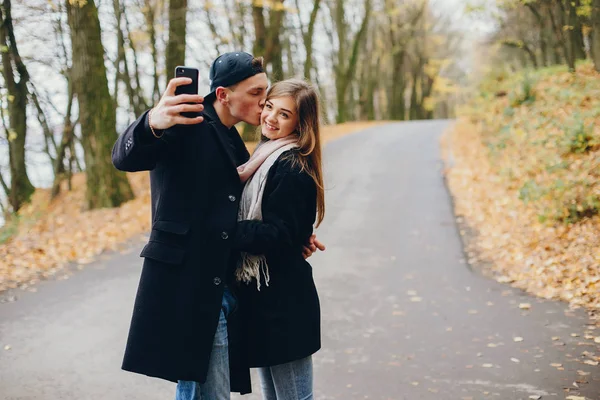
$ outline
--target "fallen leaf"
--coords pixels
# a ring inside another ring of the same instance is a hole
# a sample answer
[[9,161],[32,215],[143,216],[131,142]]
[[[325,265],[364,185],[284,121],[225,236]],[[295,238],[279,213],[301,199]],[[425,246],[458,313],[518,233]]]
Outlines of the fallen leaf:
[[11,346],[9,345],[5,345],[4,348],[4,350],[10,350],[11,348]]
[[598,361],[588,360],[584,361],[585,364],[593,366],[597,366],[599,363]]
[[516,363],[518,363],[521,361],[519,359],[515,358],[511,358],[510,360]]
[[553,367],[562,367],[562,364],[560,363],[551,363],[550,365]]
[[551,340],[555,341],[560,340],[560,337],[556,336],[555,336],[551,338],[553,339]]
[[586,372],[581,370],[578,370],[577,373],[581,376],[586,376],[590,375],[590,372]]
[[566,400],[586,400],[586,398],[582,396],[578,396],[570,395],[572,396],[568,396],[567,395]]
[[412,302],[421,302],[422,300],[422,298],[420,297],[411,297],[410,300]]
[[594,340],[595,343],[600,343],[600,335],[599,337],[595,337]]
[[527,398],[534,400],[538,400],[542,398],[542,396],[540,395],[531,395]]
[[521,337],[516,337],[512,340],[515,342],[522,342],[524,339]]
[[531,304],[529,303],[520,303],[519,306],[519,308],[525,310],[529,310],[531,308]]
[[481,365],[483,366],[481,367],[486,368],[492,368],[493,366],[493,364],[486,363]]

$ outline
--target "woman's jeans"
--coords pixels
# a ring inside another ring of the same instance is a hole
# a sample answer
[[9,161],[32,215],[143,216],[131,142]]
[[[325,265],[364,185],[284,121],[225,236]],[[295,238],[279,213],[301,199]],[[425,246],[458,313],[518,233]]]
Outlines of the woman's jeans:
[[261,380],[261,385],[263,396],[263,400],[313,400],[313,379],[312,358],[310,357],[271,367],[259,368],[258,370]]
[[191,381],[179,381],[177,385],[176,394],[176,400],[230,400],[230,378],[227,327],[227,318],[235,307],[236,301],[229,289],[225,286],[220,317],[214,339],[212,351],[210,357],[206,382],[202,384]]

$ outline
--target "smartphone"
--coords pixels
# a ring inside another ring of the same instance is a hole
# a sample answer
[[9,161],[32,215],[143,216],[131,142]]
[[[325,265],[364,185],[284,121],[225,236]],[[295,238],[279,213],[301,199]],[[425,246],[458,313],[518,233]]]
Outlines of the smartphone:
[[[193,80],[190,84],[178,86],[175,91],[175,95],[184,94],[189,94],[198,95],[198,85],[199,71],[197,68],[182,66],[177,66],[175,69],[175,78],[184,77],[190,78]],[[194,118],[202,114],[198,112],[182,112],[181,115],[190,118]],[[190,104],[196,104],[194,103],[187,103]]]

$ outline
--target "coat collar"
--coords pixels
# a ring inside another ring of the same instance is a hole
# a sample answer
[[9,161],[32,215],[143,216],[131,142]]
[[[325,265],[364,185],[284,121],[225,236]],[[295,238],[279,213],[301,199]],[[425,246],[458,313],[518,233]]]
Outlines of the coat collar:
[[212,102],[210,102],[204,105],[203,117],[205,117],[205,121],[213,128],[212,130],[216,136],[222,150],[225,154],[236,175],[239,177],[237,170],[237,165],[235,156],[232,150],[228,136],[235,135],[240,135],[235,127],[229,128],[222,124]]

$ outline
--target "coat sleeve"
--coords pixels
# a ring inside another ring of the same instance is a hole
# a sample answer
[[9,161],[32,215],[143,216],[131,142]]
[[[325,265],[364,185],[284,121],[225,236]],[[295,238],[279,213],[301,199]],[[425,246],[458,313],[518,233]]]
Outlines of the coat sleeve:
[[112,163],[118,170],[131,172],[149,170],[153,170],[168,144],[170,137],[167,130],[160,139],[155,137],[150,129],[147,116],[148,110],[127,128],[123,134],[119,136],[112,149]]
[[315,220],[316,196],[316,190],[311,177],[304,173],[286,172],[273,175],[271,187],[273,187],[263,200],[263,220],[244,220],[238,222],[234,243],[234,249],[254,254],[265,254],[279,248],[296,249],[300,252],[312,232],[312,226]]

